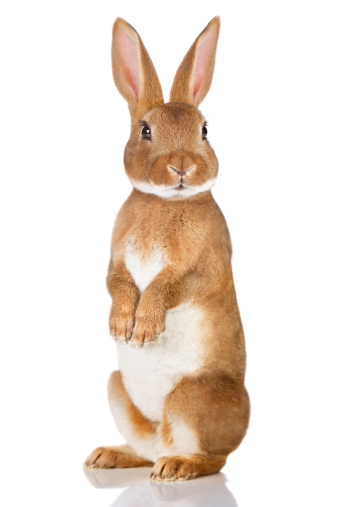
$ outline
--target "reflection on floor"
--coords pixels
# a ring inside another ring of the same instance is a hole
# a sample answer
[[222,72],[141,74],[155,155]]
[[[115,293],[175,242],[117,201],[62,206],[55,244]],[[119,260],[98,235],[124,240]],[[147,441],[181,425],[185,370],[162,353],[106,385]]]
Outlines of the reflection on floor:
[[150,468],[133,468],[129,469],[110,469],[106,470],[94,469],[84,469],[85,475],[92,485],[98,488],[127,488],[110,507],[152,507],[159,506],[164,507],[170,504],[181,507],[186,507],[190,506],[199,507],[238,507],[235,499],[225,484],[225,476],[221,473],[188,481],[164,482],[158,482],[150,481]]

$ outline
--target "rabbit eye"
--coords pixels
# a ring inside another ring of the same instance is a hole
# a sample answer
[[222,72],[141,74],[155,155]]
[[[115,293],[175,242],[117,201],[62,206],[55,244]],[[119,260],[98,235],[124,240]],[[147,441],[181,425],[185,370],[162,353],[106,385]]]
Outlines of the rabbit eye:
[[202,138],[203,140],[207,139],[208,130],[207,129],[206,125],[204,125],[202,129]]
[[141,135],[143,139],[147,139],[150,140],[151,138],[151,132],[150,128],[147,124],[143,123],[142,129],[141,131]]

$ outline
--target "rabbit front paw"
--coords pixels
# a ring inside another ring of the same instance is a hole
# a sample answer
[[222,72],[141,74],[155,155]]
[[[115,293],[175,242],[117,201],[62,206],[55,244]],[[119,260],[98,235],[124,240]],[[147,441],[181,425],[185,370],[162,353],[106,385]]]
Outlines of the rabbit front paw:
[[136,315],[136,321],[133,333],[131,338],[128,343],[132,347],[138,348],[150,345],[156,341],[165,328],[165,311],[160,311],[158,312],[151,312],[139,314]]
[[110,315],[109,322],[109,327],[111,335],[117,343],[127,343],[130,339],[132,335],[135,321],[134,312],[125,313],[117,312],[112,310]]

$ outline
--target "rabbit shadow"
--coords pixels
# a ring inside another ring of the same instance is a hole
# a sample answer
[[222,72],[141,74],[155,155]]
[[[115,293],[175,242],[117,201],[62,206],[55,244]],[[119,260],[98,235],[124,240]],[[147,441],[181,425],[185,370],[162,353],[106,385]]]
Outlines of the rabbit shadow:
[[237,507],[237,502],[225,483],[225,478],[224,474],[220,473],[192,480],[179,482],[154,482],[149,479],[151,468],[134,468],[132,469],[84,469],[84,473],[91,484],[97,488],[127,488],[113,503],[110,507],[154,507],[158,506],[165,507],[171,505],[182,507]]

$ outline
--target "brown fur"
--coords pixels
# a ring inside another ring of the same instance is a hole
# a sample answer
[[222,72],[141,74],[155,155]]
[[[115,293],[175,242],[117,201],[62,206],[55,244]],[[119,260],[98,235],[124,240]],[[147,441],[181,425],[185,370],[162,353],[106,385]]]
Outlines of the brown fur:
[[171,424],[170,424],[168,415],[166,411],[164,411],[163,414],[163,418],[161,426],[161,434],[163,441],[167,446],[170,446],[174,444],[171,428]]
[[[124,160],[126,172],[135,187],[118,214],[112,240],[112,254],[107,277],[107,286],[113,302],[109,320],[110,331],[117,341],[126,342],[124,346],[155,347],[158,337],[165,329],[167,312],[185,302],[203,310],[203,335],[199,344],[204,363],[200,369],[179,379],[164,401],[162,418],[156,421],[149,419],[130,398],[120,373],[114,371],[109,382],[109,396],[112,405],[118,407],[131,429],[132,435],[147,442],[159,438],[169,451],[183,445],[177,435],[179,431],[187,432],[192,443],[196,440],[199,451],[187,455],[185,451],[158,458],[151,476],[156,480],[181,480],[217,472],[225,463],[228,454],[238,447],[246,432],[249,418],[249,400],[244,384],[246,361],[244,337],[236,296],[231,266],[232,249],[227,224],[208,187],[218,173],[218,160],[208,141],[201,136],[205,120],[197,108],[211,86],[219,28],[219,18],[214,18],[195,41],[177,71],[168,104],[163,104],[162,90],[150,58],[138,34],[128,23],[118,18],[114,24],[112,49],[114,81],[128,104],[132,120],[130,138],[125,149]],[[165,266],[141,293],[125,263],[126,246],[131,239],[135,250],[143,260],[150,260],[155,247],[165,255]],[[143,466],[150,461],[137,456],[132,449],[99,448],[86,460],[87,466]],[[178,190],[167,198],[155,193],[180,186],[200,192],[186,197]],[[145,121],[151,132],[151,139],[142,139],[141,128]]]
[[94,450],[84,463],[87,468],[119,468],[142,467],[152,466],[153,463],[138,456],[134,452],[132,448],[126,445],[119,446],[112,446],[100,447]]
[[159,481],[187,480],[198,476],[209,475],[217,472],[225,465],[225,459],[221,457],[196,455],[181,455],[179,456],[168,456],[159,458],[154,467],[151,474],[151,480]]
[[164,414],[179,415],[190,428],[198,428],[198,435],[201,452],[207,455],[226,456],[236,449],[244,437],[248,423],[250,409],[248,396],[243,385],[224,375],[217,374],[216,370],[209,370],[190,376],[184,377],[181,381],[167,397],[164,409]]
[[139,292],[130,274],[126,268],[123,262],[114,264],[110,262],[108,270],[107,285],[108,291],[111,296],[115,293],[115,304],[112,306],[109,318],[109,326],[111,334],[118,336],[124,336],[128,339],[131,337],[135,322],[134,319],[135,313],[139,299]]

